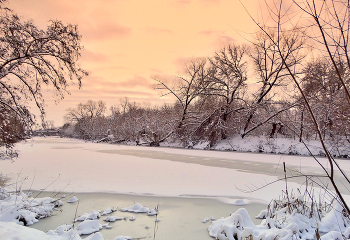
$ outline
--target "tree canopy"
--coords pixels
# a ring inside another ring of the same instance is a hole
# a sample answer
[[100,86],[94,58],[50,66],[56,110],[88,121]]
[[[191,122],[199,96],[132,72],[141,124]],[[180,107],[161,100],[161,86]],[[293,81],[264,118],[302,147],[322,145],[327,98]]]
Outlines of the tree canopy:
[[62,99],[67,91],[67,87],[72,84],[77,84],[80,88],[82,78],[87,75],[87,72],[81,68],[78,62],[83,47],[81,44],[81,36],[76,25],[69,24],[65,24],[58,20],[51,20],[45,30],[39,28],[31,21],[23,20],[15,14],[12,10],[2,7],[0,10],[0,109],[1,113],[0,130],[0,145],[8,148],[24,137],[24,131],[30,129],[36,123],[35,117],[29,107],[33,101],[41,113],[41,119],[44,119],[45,111],[44,99],[42,93],[42,87],[46,85],[54,89],[55,94],[58,98]]

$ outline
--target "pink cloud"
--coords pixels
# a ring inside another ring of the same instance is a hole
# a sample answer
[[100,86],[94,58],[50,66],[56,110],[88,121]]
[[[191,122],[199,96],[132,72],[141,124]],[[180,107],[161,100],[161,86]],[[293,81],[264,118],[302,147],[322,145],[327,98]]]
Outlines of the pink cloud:
[[177,58],[172,62],[178,69],[183,69],[184,67],[191,58],[181,57]]
[[235,42],[236,40],[233,38],[229,36],[225,35],[221,35],[216,38],[212,44],[216,47],[220,47],[219,48],[226,46]]
[[152,34],[165,34],[163,33],[167,34],[174,33],[171,30],[167,29],[161,29],[153,27],[148,27],[146,30],[147,33]]
[[226,46],[235,42],[236,40],[230,36],[226,35],[225,32],[226,31],[212,30],[204,30],[197,33],[206,37],[214,38],[214,40],[211,44],[217,48],[217,47],[221,47]]
[[102,24],[102,23],[98,25],[93,27],[90,25],[81,26],[82,36],[83,34],[83,40],[102,40],[112,38],[121,39],[119,38],[124,38],[131,34],[131,28],[122,26],[118,24],[114,23],[110,23]]
[[155,68],[154,68],[149,69],[153,72],[159,73],[163,73],[164,72],[160,70]]
[[204,2],[215,3],[220,3],[221,0],[200,0],[200,2]]
[[105,55],[100,53],[96,53],[85,49],[82,53],[82,59],[83,61],[96,62],[103,62],[107,60],[109,58]]
[[150,88],[151,88],[151,84],[150,80],[144,77],[138,75],[134,75],[134,77],[122,82],[118,82],[117,85],[117,86],[122,87],[131,88],[139,86]]
[[211,30],[207,30],[203,31],[201,31],[198,33],[204,35],[208,36],[213,35],[219,35],[217,34],[224,35],[225,33],[225,31]]
[[178,0],[174,2],[174,3],[182,5],[186,5],[191,3],[193,1],[189,0]]

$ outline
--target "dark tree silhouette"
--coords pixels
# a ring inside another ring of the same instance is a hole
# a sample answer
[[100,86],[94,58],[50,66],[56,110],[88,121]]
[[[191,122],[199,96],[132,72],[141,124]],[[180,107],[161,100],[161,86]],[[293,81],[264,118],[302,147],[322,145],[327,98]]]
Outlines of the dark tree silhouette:
[[34,102],[40,112],[43,120],[45,112],[44,107],[44,100],[42,94],[42,87],[45,85],[51,86],[58,97],[62,99],[67,90],[68,86],[76,82],[80,88],[82,78],[88,74],[81,68],[77,62],[80,56],[82,50],[81,41],[77,26],[69,24],[65,25],[60,21],[55,20],[50,22],[46,30],[39,29],[32,21],[22,21],[12,10],[2,7],[0,9],[0,102],[1,116],[3,120],[0,124],[0,146],[12,147],[13,143],[23,138],[25,132],[11,131],[16,128],[8,127],[15,121],[21,125],[23,130],[31,128],[35,122],[35,117],[29,108],[30,102]]

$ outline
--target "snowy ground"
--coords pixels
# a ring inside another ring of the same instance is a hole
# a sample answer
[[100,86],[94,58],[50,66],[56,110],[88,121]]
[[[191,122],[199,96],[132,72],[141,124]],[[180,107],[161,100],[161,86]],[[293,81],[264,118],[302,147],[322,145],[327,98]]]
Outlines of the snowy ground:
[[[165,148],[155,148],[88,143],[78,140],[55,138],[36,138],[17,145],[21,156],[13,162],[9,161],[0,161],[0,168],[3,175],[8,178],[10,183],[17,183],[9,186],[10,190],[28,189],[52,191],[79,192],[102,192],[132,194],[143,194],[159,196],[211,196],[227,203],[244,204],[251,202],[269,203],[272,198],[278,198],[285,186],[285,182],[278,182],[253,193],[245,193],[238,189],[254,189],[283,176],[282,162],[286,162],[287,168],[303,171],[309,173],[321,173],[321,169],[311,157],[226,152]],[[52,239],[66,239],[70,230],[60,228],[54,232],[44,233],[26,233],[31,230],[26,229],[24,234],[34,234],[32,239],[48,239],[48,233]],[[16,239],[11,235],[3,235],[13,232],[20,233],[18,225],[0,222],[0,236],[6,236],[10,239]],[[338,160],[345,171],[350,175],[350,161],[344,160]],[[296,180],[295,182],[289,182],[289,187],[295,189],[301,186]],[[103,239],[99,234],[95,234],[91,239]],[[327,167],[325,159],[321,159]],[[80,235],[74,235],[78,240]]]

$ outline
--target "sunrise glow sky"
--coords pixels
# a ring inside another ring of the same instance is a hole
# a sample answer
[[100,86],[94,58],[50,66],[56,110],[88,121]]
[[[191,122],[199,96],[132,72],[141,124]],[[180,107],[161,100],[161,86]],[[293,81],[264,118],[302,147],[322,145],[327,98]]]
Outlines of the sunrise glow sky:
[[[56,105],[50,94],[46,98],[47,120],[54,120],[56,126],[61,125],[67,108],[74,107],[79,103],[89,100],[102,100],[106,102],[108,107],[119,104],[121,98],[128,97],[130,101],[134,101],[141,104],[160,104],[171,101],[165,98],[160,98],[160,93],[152,88],[153,82],[151,75],[175,75],[181,68],[187,59],[193,57],[208,57],[225,44],[245,42],[244,37],[250,37],[247,33],[238,34],[236,31],[253,32],[255,28],[254,24],[238,0],[8,0],[6,6],[14,10],[17,14],[25,19],[32,19],[36,25],[44,29],[50,19],[57,19],[67,23],[77,24],[82,37],[82,44],[85,48],[80,62],[83,68],[89,72],[90,76],[84,79],[82,89],[73,86],[69,88],[71,95],[66,95],[65,99]],[[250,1],[242,1],[250,12],[257,15],[259,7],[258,0]]]

